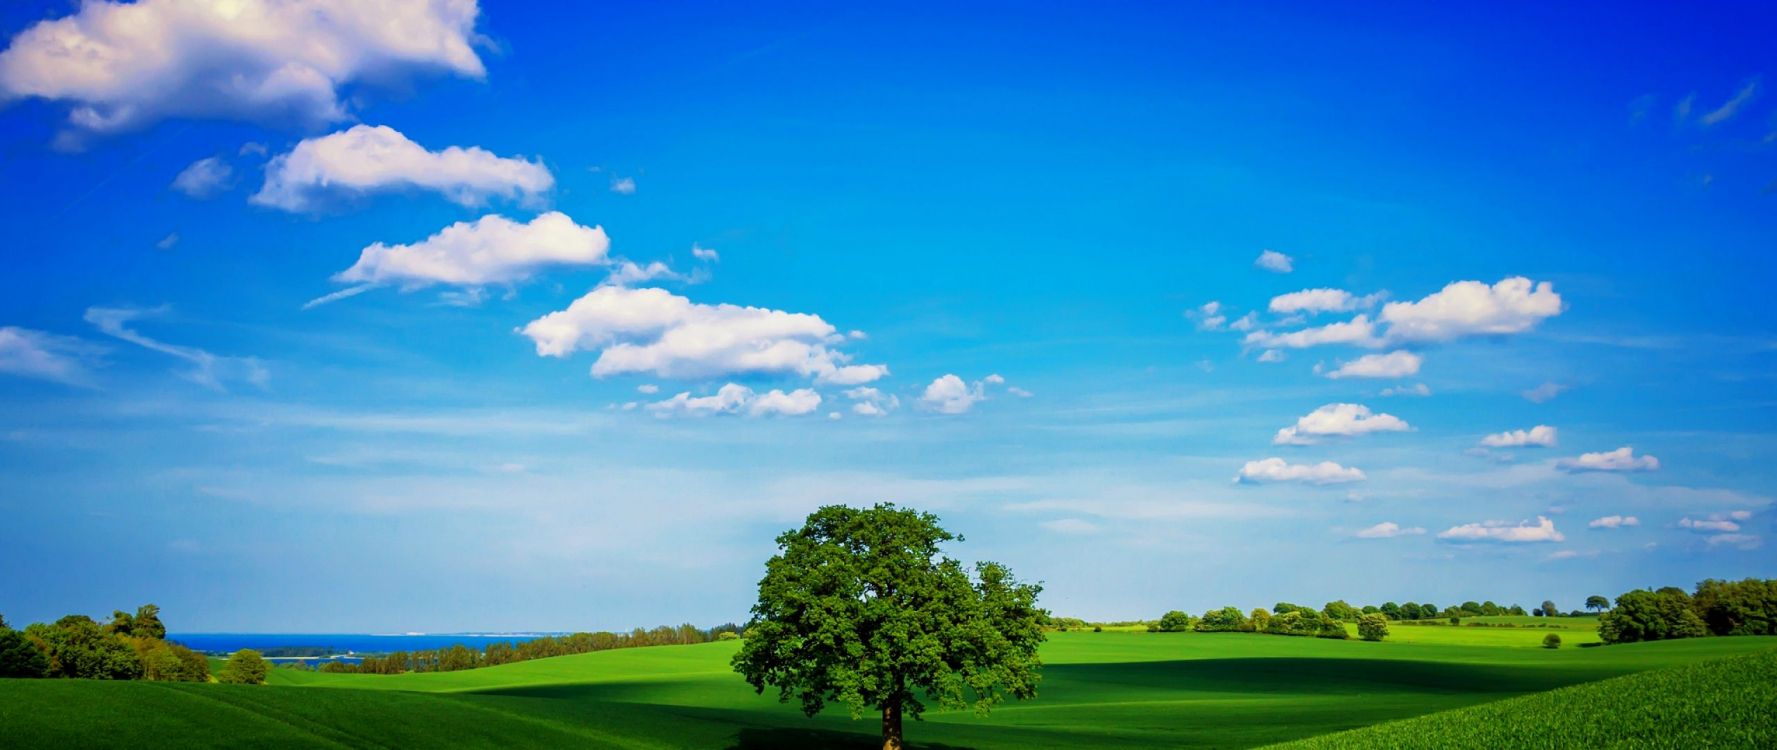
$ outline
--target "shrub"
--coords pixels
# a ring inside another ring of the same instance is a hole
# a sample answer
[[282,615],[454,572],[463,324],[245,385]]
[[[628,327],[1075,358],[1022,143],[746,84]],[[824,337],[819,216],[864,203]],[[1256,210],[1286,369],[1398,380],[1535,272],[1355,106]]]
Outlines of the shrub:
[[1542,647],[1549,649],[1560,649],[1562,642],[1561,637],[1557,634],[1553,633],[1549,633],[1542,639]]
[[1098,633],[1103,633],[1103,626],[1094,625],[1091,632]]
[[1163,632],[1182,632],[1191,629],[1191,619],[1189,615],[1181,611],[1174,610],[1166,613],[1161,619],[1158,624],[1157,630]]
[[1358,621],[1358,631],[1361,638],[1366,641],[1380,641],[1388,637],[1388,617],[1377,613],[1363,615]]
[[234,684],[263,684],[269,671],[269,664],[263,658],[259,652],[251,649],[240,649],[230,656],[221,671],[217,676],[219,682]]
[[720,641],[740,640],[741,636],[737,633],[730,631],[723,631],[718,633],[715,640]]
[[1248,629],[1249,625],[1246,617],[1236,607],[1229,606],[1216,610],[1211,610],[1196,622],[1194,629],[1199,632],[1237,632]]

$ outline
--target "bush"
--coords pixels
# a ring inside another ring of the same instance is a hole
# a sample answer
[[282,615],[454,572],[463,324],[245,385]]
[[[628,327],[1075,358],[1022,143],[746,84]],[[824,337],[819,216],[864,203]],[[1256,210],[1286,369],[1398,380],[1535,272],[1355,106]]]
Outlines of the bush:
[[1094,625],[1091,632],[1098,633],[1103,633],[1103,626]]
[[241,649],[230,656],[221,671],[217,676],[219,682],[234,684],[264,684],[269,670],[269,664],[263,658],[259,652],[251,649]]
[[1363,615],[1358,621],[1358,631],[1361,638],[1366,641],[1381,641],[1389,635],[1387,616],[1377,613]]
[[1181,611],[1174,610],[1166,613],[1158,623],[1157,630],[1163,632],[1182,632],[1191,629],[1191,619],[1189,615]]
[[1562,644],[1562,638],[1557,634],[1553,633],[1549,633],[1542,639],[1542,647],[1549,649],[1559,649]]
[[1248,619],[1233,605],[1216,610],[1211,610],[1196,622],[1194,629],[1199,632],[1238,632],[1249,629]]
[[722,631],[717,634],[715,640],[720,641],[740,640],[740,634],[730,631]]

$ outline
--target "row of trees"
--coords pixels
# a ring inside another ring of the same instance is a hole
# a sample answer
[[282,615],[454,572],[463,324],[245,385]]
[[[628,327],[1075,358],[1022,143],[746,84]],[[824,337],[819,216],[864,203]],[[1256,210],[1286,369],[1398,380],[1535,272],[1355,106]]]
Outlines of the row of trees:
[[207,658],[181,645],[165,641],[166,628],[159,618],[159,607],[149,603],[130,613],[116,610],[110,622],[102,625],[86,615],[69,615],[51,623],[32,623],[22,631],[12,630],[0,617],[0,677],[27,678],[66,678],[203,682],[210,679]]
[[676,627],[662,626],[651,629],[638,628],[628,633],[597,632],[543,637],[519,643],[497,642],[479,650],[460,644],[442,649],[390,653],[386,655],[364,657],[356,664],[340,661],[328,661],[321,666],[321,671],[378,674],[399,674],[409,672],[450,672],[551,657],[633,647],[692,644],[739,638],[740,625],[728,623],[706,630],[687,623]]
[[[1345,626],[1346,621],[1357,623],[1360,638],[1377,642],[1387,637],[1389,619],[1379,612],[1365,613],[1347,606],[1342,610],[1331,606],[1325,611],[1279,601],[1274,612],[1260,607],[1244,614],[1237,607],[1229,606],[1207,612],[1199,618],[1194,618],[1181,611],[1168,612],[1149,630],[1159,632],[1250,632],[1347,640],[1350,636]],[[1334,610],[1346,617],[1334,616]]]
[[1749,578],[1738,582],[1710,579],[1698,583],[1693,594],[1675,586],[1656,590],[1636,589],[1617,597],[1615,607],[1600,617],[1599,635],[1607,644],[1710,636],[1751,635],[1777,635],[1777,580]]

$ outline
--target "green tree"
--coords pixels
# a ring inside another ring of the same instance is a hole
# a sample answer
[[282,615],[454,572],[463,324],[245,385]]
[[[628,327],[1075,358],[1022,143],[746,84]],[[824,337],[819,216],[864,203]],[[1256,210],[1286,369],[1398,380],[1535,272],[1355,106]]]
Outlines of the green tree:
[[1764,580],[1750,578],[1737,582],[1709,579],[1698,583],[1695,596],[1691,599],[1693,608],[1704,621],[1710,632],[1717,635],[1777,635],[1777,580]]
[[89,617],[82,615],[68,615],[51,624],[34,623],[23,632],[45,653],[49,663],[48,676],[90,679],[138,679],[142,673],[142,665],[132,645],[123,637],[106,631]]
[[47,676],[49,669],[49,661],[38,647],[22,633],[6,628],[0,628],[0,678],[39,678]]
[[269,664],[258,651],[250,649],[240,649],[230,656],[217,676],[218,682],[234,684],[263,684],[269,671]]
[[1389,635],[1388,624],[1388,618],[1383,614],[1364,614],[1358,621],[1358,631],[1361,638],[1367,641],[1381,641]]
[[1554,617],[1559,615],[1559,610],[1557,606],[1553,601],[1545,600],[1542,604],[1541,609],[1544,617]]
[[1542,646],[1547,649],[1559,649],[1562,644],[1562,639],[1557,633],[1549,633],[1542,639]]
[[1249,625],[1248,632],[1265,632],[1272,617],[1271,613],[1262,607],[1256,608],[1249,614]]
[[1391,601],[1385,603],[1379,607],[1381,614],[1392,620],[1398,620],[1403,619],[1403,606]]
[[1699,637],[1709,633],[1703,621],[1693,610],[1688,595],[1636,590],[1618,596],[1615,608],[1601,616],[1599,622],[1599,636],[1607,644]]
[[1164,614],[1158,623],[1158,631],[1163,632],[1183,632],[1191,629],[1192,625],[1190,616],[1182,611],[1174,610]]
[[1610,602],[1606,597],[1599,595],[1592,595],[1587,597],[1585,604],[1586,609],[1598,612],[1610,608]]
[[1345,622],[1355,621],[1360,613],[1348,603],[1343,600],[1328,602],[1321,611],[1327,617]]
[[747,633],[732,665],[759,693],[774,685],[784,703],[795,697],[810,717],[833,701],[848,705],[855,720],[867,710],[881,711],[884,750],[901,749],[903,714],[919,719],[928,698],[943,706],[987,712],[1007,695],[1020,699],[1035,697],[1040,675],[1039,646],[1047,613],[1037,607],[1038,585],[1019,583],[1005,566],[987,561],[975,566],[973,579],[959,561],[943,556],[940,544],[964,540],[940,527],[936,516],[883,503],[867,509],[828,505],[810,514],[802,528],[785,532],[776,539],[780,552],[768,561]]
[[1216,610],[1207,611],[1204,616],[1195,623],[1193,629],[1200,632],[1237,632],[1250,629],[1249,621],[1237,607],[1229,606]]

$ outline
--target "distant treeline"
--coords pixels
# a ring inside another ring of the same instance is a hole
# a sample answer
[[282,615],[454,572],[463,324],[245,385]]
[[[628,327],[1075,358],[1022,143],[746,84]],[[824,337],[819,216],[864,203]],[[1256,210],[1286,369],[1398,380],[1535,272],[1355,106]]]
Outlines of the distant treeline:
[[[0,677],[23,678],[63,678],[205,682],[211,680],[208,659],[188,648],[165,640],[166,631],[157,606],[150,604],[138,608],[134,614],[115,610],[111,622],[102,625],[87,615],[68,615],[52,623],[32,623],[22,631],[12,630],[0,616]],[[219,675],[221,681],[249,681],[232,668]]]
[[1606,644],[1712,636],[1755,635],[1777,635],[1777,580],[1749,578],[1738,582],[1708,579],[1698,583],[1693,594],[1672,586],[1655,590],[1637,589],[1618,596],[1614,607],[1600,617],[1599,635]]
[[[676,627],[662,626],[651,629],[638,628],[628,633],[596,632],[543,637],[518,643],[496,642],[478,650],[461,644],[441,649],[394,652],[383,656],[365,656],[356,664],[340,661],[326,661],[319,668],[324,672],[379,674],[400,674],[410,672],[450,672],[551,657],[635,647],[692,644],[740,638],[741,626],[731,622],[708,629],[700,629],[688,623]],[[306,664],[284,664],[286,668],[307,669]]]

